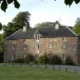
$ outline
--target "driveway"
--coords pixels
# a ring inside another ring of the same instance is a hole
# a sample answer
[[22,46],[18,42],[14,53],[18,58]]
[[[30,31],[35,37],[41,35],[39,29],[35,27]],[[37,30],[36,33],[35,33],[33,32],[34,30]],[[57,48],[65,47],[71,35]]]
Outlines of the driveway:
[[75,66],[63,65],[48,65],[50,64],[46,65],[44,65],[38,64],[40,65],[32,64],[34,65],[24,64],[17,63],[19,64],[15,63],[17,64],[10,64],[12,63],[8,64],[10,63],[3,64],[5,63],[1,63],[0,66],[18,66],[29,67],[27,66],[32,67],[30,66],[35,67],[39,67],[43,68],[54,69],[64,71],[75,72],[80,73],[80,66]]

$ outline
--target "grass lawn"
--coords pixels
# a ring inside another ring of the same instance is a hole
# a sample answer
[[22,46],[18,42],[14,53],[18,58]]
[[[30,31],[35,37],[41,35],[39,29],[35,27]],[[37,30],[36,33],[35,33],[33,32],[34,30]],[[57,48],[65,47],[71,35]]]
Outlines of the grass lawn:
[[37,68],[35,67],[36,68],[32,67],[18,67],[12,66],[14,67],[6,66],[0,66],[0,80],[80,80],[80,74],[73,73],[69,72],[58,71],[50,69]]

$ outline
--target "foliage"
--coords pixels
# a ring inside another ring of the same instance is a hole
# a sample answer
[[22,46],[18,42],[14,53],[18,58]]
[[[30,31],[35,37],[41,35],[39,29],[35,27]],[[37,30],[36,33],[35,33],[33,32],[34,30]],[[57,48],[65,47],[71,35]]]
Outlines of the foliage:
[[3,36],[4,35],[0,34],[0,62],[3,62]]
[[0,30],[2,30],[2,24],[0,22]]
[[17,60],[13,60],[12,62],[17,63],[24,63],[24,59],[15,59]]
[[80,23],[77,23],[77,25],[76,23],[74,27],[73,30],[76,34],[80,36]]
[[34,56],[30,54],[29,54],[25,57],[24,62],[28,63],[33,62],[34,62]]
[[67,56],[65,62],[66,65],[74,65],[74,63],[70,57],[71,56]]
[[62,61],[57,55],[53,55],[50,59],[50,63],[53,64],[61,64],[62,62]]
[[76,23],[73,28],[72,30],[79,36],[80,36],[80,18],[77,18]]
[[[9,4],[14,3],[14,7],[17,8],[21,7],[20,6],[19,2],[17,1],[19,0],[0,0],[1,8],[3,11],[7,11],[5,10],[7,9]],[[70,4],[71,6],[74,1],[77,5],[80,1],[80,0],[63,0],[65,4],[70,6]],[[57,0],[53,0],[55,1]]]
[[49,60],[48,56],[45,52],[44,55],[39,57],[39,63],[43,63],[47,64],[49,61]]
[[26,12],[22,12],[18,13],[14,19],[13,18],[12,22],[17,24],[21,26],[22,28],[25,24],[27,28],[30,28],[29,22],[30,18],[30,14],[27,10]]
[[[11,21],[13,22],[9,22],[7,25],[3,25],[4,34],[4,38],[11,35],[13,33],[18,30],[23,28],[24,25],[26,25],[27,28],[30,28],[29,22],[30,14],[29,12],[21,12],[19,13],[18,13],[16,17]],[[24,20],[25,20],[25,21],[24,22]],[[27,24],[25,24],[25,23],[26,23]]]
[[14,7],[17,8],[21,7],[20,6],[19,2],[16,0],[0,0],[1,8],[3,11],[7,11],[5,10],[7,9],[9,4],[14,3]]
[[3,25],[4,35],[5,37],[9,36],[16,31],[20,29],[21,26],[18,25],[14,23],[14,24],[10,22],[9,22],[7,26],[5,25]]
[[42,23],[37,23],[39,24],[35,25],[35,28],[38,28],[49,27],[51,26],[52,28],[54,26],[54,22],[44,22]]

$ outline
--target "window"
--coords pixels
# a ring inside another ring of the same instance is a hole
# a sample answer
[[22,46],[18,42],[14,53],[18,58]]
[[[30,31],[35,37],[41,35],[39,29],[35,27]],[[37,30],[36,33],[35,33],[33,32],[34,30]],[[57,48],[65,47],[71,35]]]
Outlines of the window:
[[39,43],[38,45],[38,50],[39,48]]
[[65,42],[63,42],[63,48],[67,48],[67,43]]
[[35,43],[35,48],[36,54],[39,54],[39,43]]
[[26,49],[26,44],[23,44],[23,47],[25,51]]
[[24,44],[26,44],[26,41],[24,41]]
[[12,45],[12,49],[15,49],[15,45]]
[[63,38],[63,41],[66,42],[66,38]]
[[52,40],[53,39],[50,39],[50,43]]
[[27,55],[25,54],[23,56],[25,59]]
[[36,61],[37,59],[38,61],[39,56],[37,53],[35,56]]
[[39,34],[36,34],[35,37],[36,40],[39,40]]
[[15,55],[12,55],[12,60],[15,60]]
[[49,44],[49,48],[52,48],[52,44]]
[[66,58],[66,55],[64,53],[63,55],[63,60],[67,59]]

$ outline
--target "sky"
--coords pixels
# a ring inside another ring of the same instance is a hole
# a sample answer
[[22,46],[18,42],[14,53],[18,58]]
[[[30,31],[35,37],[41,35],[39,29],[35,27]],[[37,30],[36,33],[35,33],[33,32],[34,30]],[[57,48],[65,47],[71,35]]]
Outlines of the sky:
[[31,27],[34,27],[37,23],[46,22],[54,22],[58,20],[61,24],[69,26],[74,26],[75,23],[77,18],[80,17],[80,4],[76,5],[74,2],[70,7],[65,5],[64,2],[64,0],[55,0],[57,1],[51,0],[18,0],[21,5],[19,9],[14,8],[13,3],[9,5],[7,10],[5,11],[7,12],[2,12],[4,11],[0,10],[0,21],[2,24],[6,24],[12,20],[19,12],[25,11],[29,11],[31,15],[30,18],[30,23]]

